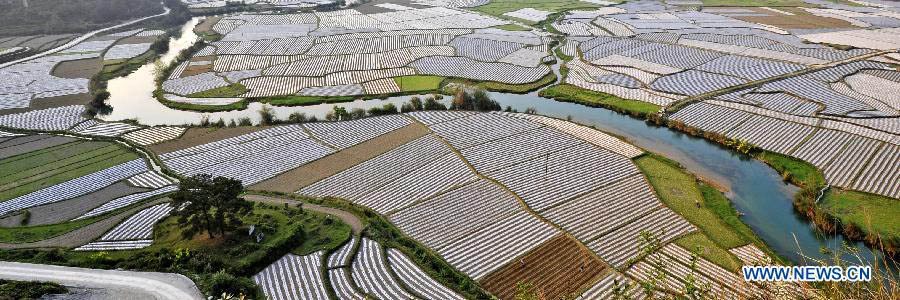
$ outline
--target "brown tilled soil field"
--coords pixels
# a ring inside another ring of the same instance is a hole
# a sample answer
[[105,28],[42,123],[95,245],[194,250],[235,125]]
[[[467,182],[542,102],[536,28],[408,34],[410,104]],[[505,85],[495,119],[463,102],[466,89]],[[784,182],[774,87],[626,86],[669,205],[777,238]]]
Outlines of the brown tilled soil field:
[[216,32],[212,30],[212,28],[218,21],[222,19],[222,17],[220,16],[217,16],[213,17],[209,17],[195,27],[194,31],[198,33],[204,33],[213,34]]
[[785,7],[778,7],[777,9],[795,14],[793,15],[785,15],[759,8],[746,7],[746,9],[752,10],[757,13],[766,14],[770,16],[732,16],[733,18],[745,21],[770,25],[785,29],[806,29],[829,28],[856,28],[847,21],[837,19],[813,15],[799,8]]
[[251,186],[250,189],[291,193],[313,183],[377,156],[401,145],[428,134],[428,129],[419,124],[411,124],[378,137],[332,154],[307,164]]
[[539,246],[523,257],[513,261],[507,265],[484,278],[481,283],[490,292],[501,299],[515,299],[516,288],[518,283],[527,283],[535,287],[535,291],[542,294],[544,299],[567,299],[584,287],[592,283],[596,277],[603,273],[604,268],[601,262],[587,250],[579,246],[573,239],[561,234]]
[[248,126],[244,127],[224,128],[188,128],[183,135],[179,138],[162,143],[149,146],[150,150],[157,154],[162,154],[203,144],[254,132],[271,127],[257,126]]
[[99,72],[103,66],[101,58],[93,58],[91,59],[86,59],[67,61],[62,62],[55,66],[51,72],[51,75],[63,78],[82,78],[89,79]]
[[195,75],[207,72],[211,72],[212,70],[212,64],[209,64],[205,65],[200,65],[188,66],[182,73],[181,78]]

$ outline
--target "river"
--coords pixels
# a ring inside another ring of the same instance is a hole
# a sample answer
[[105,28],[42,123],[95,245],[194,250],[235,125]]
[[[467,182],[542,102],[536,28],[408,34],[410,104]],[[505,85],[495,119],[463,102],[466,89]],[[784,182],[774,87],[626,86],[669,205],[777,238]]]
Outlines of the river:
[[[785,184],[777,173],[762,162],[726,149],[704,139],[689,136],[669,128],[656,126],[606,109],[556,101],[539,97],[534,93],[522,95],[491,92],[490,96],[504,107],[509,106],[519,111],[534,107],[538,114],[564,119],[569,118],[573,121],[615,134],[642,148],[662,155],[679,162],[692,172],[725,188],[736,209],[743,214],[741,218],[778,254],[797,264],[805,264],[804,256],[817,259],[829,259],[820,250],[824,248],[836,250],[846,243],[860,248],[864,258],[871,259],[876,255],[862,243],[847,242],[841,235],[823,236],[813,229],[813,225],[793,210],[791,201],[798,188]],[[258,123],[261,103],[251,103],[246,110],[214,113],[203,113],[176,110],[159,103],[153,96],[155,63],[148,63],[130,75],[110,80],[107,87],[111,95],[109,103],[113,108],[113,113],[99,117],[106,121],[135,120],[144,125],[178,125],[197,124],[204,118],[214,121],[221,119],[227,121],[246,117]],[[377,107],[391,102],[400,107],[410,96],[299,107],[272,107],[277,118],[285,118],[294,111],[322,119],[336,104],[348,109]],[[187,48],[199,38],[192,31],[201,19],[195,18],[183,26],[181,36],[170,41],[170,51],[159,59],[168,65],[181,50]],[[847,261],[856,261],[848,256]]]

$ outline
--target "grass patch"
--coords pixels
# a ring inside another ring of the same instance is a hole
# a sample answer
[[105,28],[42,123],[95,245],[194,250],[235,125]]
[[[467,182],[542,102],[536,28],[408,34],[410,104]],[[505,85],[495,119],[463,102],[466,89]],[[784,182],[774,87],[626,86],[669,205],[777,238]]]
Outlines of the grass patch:
[[674,211],[684,217],[699,228],[722,248],[728,249],[746,244],[750,242],[735,232],[714,212],[706,207],[706,202],[694,176],[686,172],[673,162],[652,153],[635,159],[635,163],[647,177],[662,202]]
[[613,95],[584,89],[568,84],[560,84],[541,91],[540,96],[560,101],[580,103],[591,106],[597,106],[606,108],[623,113],[628,113],[638,116],[643,116],[656,113],[661,107],[654,104],[641,101],[624,99]]
[[75,144],[71,143],[49,149],[45,149],[8,158],[0,161],[3,170],[0,179],[0,201],[7,200],[104,169],[138,158],[138,155],[118,145],[102,142],[84,142]]
[[407,76],[395,77],[394,79],[402,92],[434,91],[440,87],[440,84],[447,78],[440,76],[412,75],[414,76]]
[[44,240],[55,237],[90,224],[98,220],[98,218],[87,218],[79,220],[63,222],[64,223],[25,227],[0,228],[0,242],[7,243],[26,243]]
[[245,86],[239,83],[234,83],[227,86],[216,88],[209,90],[199,92],[188,95],[188,97],[199,98],[215,98],[238,97],[250,91]]
[[688,250],[701,249],[699,256],[732,272],[738,272],[743,263],[729,252],[719,246],[705,235],[699,232],[697,233],[693,233],[678,239],[674,243]]
[[900,240],[900,204],[898,200],[882,196],[855,191],[847,191],[836,189],[830,189],[820,203],[821,207],[834,217],[840,220],[845,227],[849,224],[857,228],[867,235],[877,234],[884,239]]
[[824,186],[826,183],[824,176],[816,167],[811,164],[801,160],[785,155],[768,151],[763,151],[756,155],[756,158],[764,162],[776,170],[780,174],[782,174],[783,178],[788,181],[802,187],[811,187]]
[[532,29],[527,27],[516,24],[508,24],[496,26],[493,28],[510,31],[531,31]]

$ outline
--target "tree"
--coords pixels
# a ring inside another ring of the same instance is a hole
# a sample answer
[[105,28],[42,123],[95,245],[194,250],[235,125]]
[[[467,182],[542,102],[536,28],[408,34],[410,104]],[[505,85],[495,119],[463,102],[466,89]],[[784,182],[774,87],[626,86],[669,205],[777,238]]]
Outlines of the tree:
[[345,120],[349,119],[350,116],[346,109],[346,108],[339,106],[334,106],[333,109],[333,113],[337,121]]
[[199,174],[183,180],[179,186],[179,190],[172,196],[173,206],[181,208],[175,212],[179,223],[186,227],[183,232],[184,238],[190,238],[205,231],[211,239],[218,234],[223,235],[241,225],[241,216],[249,212],[253,204],[239,197],[243,189],[241,181],[224,177],[213,177],[207,174]]

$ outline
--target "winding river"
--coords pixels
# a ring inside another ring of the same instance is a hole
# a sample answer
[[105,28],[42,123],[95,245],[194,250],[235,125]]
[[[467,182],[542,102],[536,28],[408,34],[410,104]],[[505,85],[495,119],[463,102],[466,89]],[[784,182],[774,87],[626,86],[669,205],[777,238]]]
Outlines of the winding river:
[[[760,161],[735,153],[703,139],[689,136],[665,127],[660,127],[605,109],[555,101],[539,97],[534,93],[522,95],[499,93],[489,94],[504,107],[509,106],[520,111],[533,107],[539,114],[564,119],[569,118],[573,121],[621,136],[630,142],[649,151],[661,154],[682,164],[690,171],[723,187],[739,212],[743,213],[742,219],[778,254],[797,264],[808,262],[805,258],[828,259],[820,249],[839,249],[846,243],[859,247],[864,258],[871,259],[877,255],[861,243],[848,242],[841,236],[824,236],[816,232],[807,220],[793,211],[791,200],[798,188],[784,183],[776,172]],[[197,124],[206,116],[211,121],[236,119],[246,117],[258,123],[261,103],[251,103],[246,110],[214,113],[203,113],[175,110],[162,105],[152,96],[155,62],[143,66],[130,75],[110,80],[107,87],[111,95],[109,102],[113,109],[113,113],[100,117],[107,121],[135,120],[144,125],[176,125]],[[195,18],[183,26],[181,36],[170,41],[170,52],[160,58],[161,63],[170,64],[181,50],[187,48],[199,38],[192,31],[201,19]],[[323,104],[303,107],[272,107],[277,118],[285,118],[293,112],[302,112],[309,116],[323,117],[336,104]],[[384,99],[348,102],[337,104],[348,109],[357,108],[365,109],[391,103],[398,106],[408,100],[407,96]],[[857,260],[844,257],[853,263]]]

